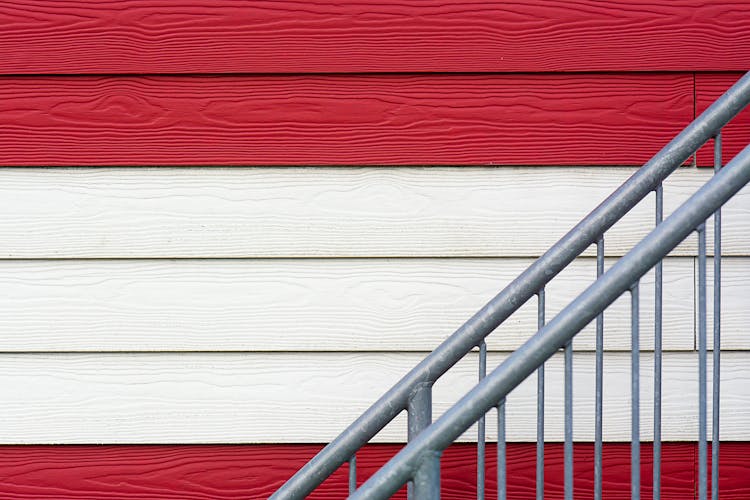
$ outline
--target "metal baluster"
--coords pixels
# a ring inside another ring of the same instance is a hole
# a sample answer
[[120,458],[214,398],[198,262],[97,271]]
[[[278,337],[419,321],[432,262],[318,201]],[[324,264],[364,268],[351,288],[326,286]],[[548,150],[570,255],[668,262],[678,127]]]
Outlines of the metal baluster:
[[505,410],[505,399],[503,398],[497,406],[498,426],[497,455],[497,496],[498,500],[506,500],[507,494],[507,482],[506,459],[506,433]]
[[706,337],[706,233],[705,222],[698,227],[699,250],[698,263],[698,310],[699,314],[698,329],[699,373],[699,459],[698,495],[699,500],[707,500],[707,439],[706,430],[707,426],[706,397],[707,380]]
[[[537,371],[537,444],[536,467],[536,500],[543,500],[544,496],[544,415],[545,393],[544,364],[543,362]],[[537,328],[540,329],[545,325],[545,290],[543,287],[538,293],[538,323]]]
[[573,500],[574,485],[573,482],[573,394],[572,379],[573,357],[572,340],[566,344],[564,351],[564,417],[565,419],[564,428],[564,500]]
[[[409,482],[407,488],[409,500],[434,500],[439,497],[440,476],[439,471],[439,453],[423,458],[422,464],[417,471],[413,481]],[[407,409],[408,413],[408,441],[412,441],[421,432],[430,425],[432,410],[432,383],[422,383],[415,389],[409,400]],[[433,495],[436,490],[439,496]]]
[[356,472],[356,455],[353,455],[348,462],[348,471],[349,495],[353,494],[356,490],[357,485]]
[[[654,429],[653,458],[653,500],[660,500],[661,492],[661,403],[662,381],[662,328],[663,306],[663,261],[661,260],[655,265],[655,312],[654,335]],[[656,226],[662,223],[663,217],[663,187],[660,183],[656,189]]]
[[415,497],[420,500],[440,500],[440,452],[435,451],[431,451],[425,454],[419,467],[415,472],[413,481],[414,487],[413,489]]
[[[720,336],[721,298],[721,208],[714,213],[714,269],[713,304],[713,364],[712,439],[712,500],[719,500],[719,458],[720,436],[720,363],[721,343]],[[715,174],[719,172],[722,166],[722,143],[721,132],[715,137],[714,152],[714,166]]]
[[[602,466],[602,440],[603,420],[602,416],[603,412],[603,313],[596,317],[596,375],[595,426],[594,461],[594,496],[595,500],[602,500],[602,479],[603,475]],[[604,273],[604,240],[601,236],[597,242],[597,279]]]
[[[484,500],[485,496],[485,416],[483,415],[478,422],[477,460],[477,500]],[[479,370],[478,377],[480,382],[486,375],[486,364],[487,348],[486,343],[483,339],[479,346]]]
[[631,496],[632,500],[636,500],[640,498],[640,447],[639,390],[639,358],[640,354],[639,337],[639,283],[637,282],[631,287]]

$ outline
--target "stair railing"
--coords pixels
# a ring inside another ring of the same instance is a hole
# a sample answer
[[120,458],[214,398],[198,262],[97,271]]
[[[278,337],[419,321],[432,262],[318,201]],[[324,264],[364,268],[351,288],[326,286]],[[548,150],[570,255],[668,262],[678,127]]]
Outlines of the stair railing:
[[[633,498],[640,498],[639,353],[639,279],[693,232],[697,232],[699,240],[699,325],[698,332],[699,356],[699,498],[706,498],[707,471],[706,398],[707,361],[706,308],[706,239],[705,220],[750,181],[750,144],[724,168],[564,309],[512,354],[435,422],[429,426],[349,497],[353,499],[385,499],[394,493],[408,480],[428,480],[429,498],[439,499],[439,476],[419,476],[429,463],[429,470],[439,469],[438,457],[443,450],[502,400],[516,387],[562,347],[568,346],[575,335],[626,291],[631,293],[632,382],[631,407],[631,485]],[[718,418],[718,405],[713,415]],[[714,346],[714,354],[720,350]]]
[[[748,147],[722,170],[720,130],[750,102],[750,76],[749,72],[707,109],[594,210],[433,351],[272,495],[271,500],[303,499],[344,463],[349,462],[350,498],[387,498],[408,481],[410,500],[439,499],[440,452],[472,425],[479,420],[479,499],[484,497],[484,415],[494,406],[498,411],[498,498],[504,499],[505,467],[505,395],[535,370],[539,370],[538,386],[537,499],[543,495],[543,417],[544,361],[560,348],[564,348],[565,398],[565,499],[573,499],[572,394],[572,337],[589,322],[597,318],[596,361],[595,498],[601,500],[603,310],[623,292],[631,291],[634,408],[638,408],[638,280],[647,271],[656,265],[655,415],[654,454],[654,498],[659,498],[660,471],[661,299],[661,259],[696,228],[699,236],[699,359],[700,369],[699,492],[704,500],[707,480],[706,407],[705,220],[716,212],[714,266],[720,266],[720,206],[750,180],[750,151]],[[663,201],[662,182],[711,138],[715,138],[716,176],[662,223]],[[597,248],[597,281],[545,326],[544,323],[544,286],[593,243]],[[539,331],[486,378],[486,337],[532,296],[538,296]],[[603,273],[604,233],[652,191],[656,193],[656,228],[608,271]],[[405,409],[408,413],[408,444],[385,466],[356,490],[356,452]],[[480,383],[432,425],[432,384],[476,346],[480,348]],[[639,424],[636,410],[633,419],[632,490],[635,499],[639,493]],[[714,404],[718,409],[718,348],[714,349]],[[713,477],[718,477],[718,446],[713,446]],[[718,314],[714,315],[715,346],[719,346]],[[718,412],[714,412],[714,443],[718,443]],[[718,480],[712,486],[718,497]],[[713,287],[716,300],[720,286]]]

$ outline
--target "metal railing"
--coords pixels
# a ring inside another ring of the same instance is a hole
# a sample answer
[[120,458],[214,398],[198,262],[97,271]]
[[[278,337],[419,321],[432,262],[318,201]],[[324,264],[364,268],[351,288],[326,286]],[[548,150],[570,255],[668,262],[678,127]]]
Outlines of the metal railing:
[[[560,348],[564,349],[564,497],[573,499],[572,339],[586,324],[596,318],[595,475],[595,499],[602,499],[602,450],[603,310],[623,293],[631,292],[632,383],[631,486],[633,499],[640,496],[639,353],[639,279],[653,267],[655,275],[654,499],[660,498],[661,422],[661,361],[662,258],[692,232],[698,231],[699,295],[698,305],[699,407],[699,497],[704,500],[707,494],[706,377],[706,219],[714,213],[714,308],[713,390],[712,477],[718,478],[720,302],[721,206],[750,180],[750,146],[721,169],[721,129],[750,102],[750,76],[749,72],[578,224],[413,369],[299,471],[270,498],[275,500],[304,498],[345,462],[349,463],[350,499],[386,498],[408,482],[410,500],[438,499],[440,495],[440,452],[478,421],[478,498],[484,498],[484,416],[492,407],[498,410],[498,499],[505,499],[505,396],[533,372],[538,370],[537,441],[537,499],[543,499],[544,405],[544,362]],[[663,181],[704,143],[715,138],[715,176],[663,222]],[[550,322],[545,325],[544,286],[593,243],[597,248],[597,280]],[[485,337],[535,294],[538,298],[538,331],[487,377]],[[605,232],[652,191],[656,196],[655,229],[605,273],[603,264]],[[408,445],[357,490],[356,473],[356,452],[405,409],[408,413]],[[479,384],[431,425],[433,383],[476,346],[480,349]],[[718,498],[718,481],[712,481],[712,498]]]

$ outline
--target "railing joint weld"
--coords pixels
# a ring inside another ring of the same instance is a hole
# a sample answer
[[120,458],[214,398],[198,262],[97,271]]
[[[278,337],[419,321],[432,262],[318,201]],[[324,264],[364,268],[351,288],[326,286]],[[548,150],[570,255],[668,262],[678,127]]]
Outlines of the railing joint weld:
[[416,384],[410,393],[409,398],[410,401],[414,399],[422,390],[426,389],[430,389],[435,383],[431,381],[425,381]]

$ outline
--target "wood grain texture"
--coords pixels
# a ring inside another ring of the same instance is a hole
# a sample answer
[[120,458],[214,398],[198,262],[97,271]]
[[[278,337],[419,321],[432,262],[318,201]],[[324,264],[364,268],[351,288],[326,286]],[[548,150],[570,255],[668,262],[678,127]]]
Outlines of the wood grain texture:
[[[696,107],[696,112],[701,113],[719,97],[741,77],[743,73],[725,73],[711,74],[699,73],[695,75]],[[746,108],[722,130],[722,148],[723,164],[727,163],[740,151],[750,143],[750,108]],[[697,161],[699,166],[714,166],[714,152],[713,141],[709,141],[706,145],[697,152]]]
[[82,4],[71,1],[36,0],[22,3],[5,2],[0,11],[0,21],[4,27],[0,47],[5,57],[0,69],[4,73],[145,73],[248,72],[274,73],[459,71],[468,72],[744,70],[750,54],[750,27],[747,3],[736,0],[730,2],[685,0],[664,3],[651,0],[623,0],[604,3],[585,0],[571,4],[562,0],[458,3],[454,5],[431,0],[395,0],[372,2],[298,2],[135,0],[121,1],[103,0]]
[[[750,349],[750,259],[740,258],[722,258],[721,283],[721,349],[745,350]],[[707,263],[707,320],[708,330],[707,337],[709,350],[713,348],[713,319],[714,311],[713,292],[714,274],[713,263],[710,259]],[[698,274],[696,261],[696,291],[698,286]],[[695,309],[696,313],[695,321],[698,321],[698,309],[696,301]]]
[[[328,442],[336,436],[422,358],[422,353],[370,353],[366,354],[294,353],[157,354],[5,354],[0,357],[0,395],[5,405],[0,421],[0,444],[82,444],[313,443]],[[669,352],[664,359],[663,438],[667,440],[693,440],[697,433],[697,354]],[[726,352],[722,361],[722,439],[748,441],[750,412],[750,377],[746,368],[750,358],[747,352]],[[627,441],[630,435],[630,357],[628,353],[605,354],[604,437],[607,441]],[[594,415],[594,353],[575,354],[574,438],[579,441],[593,441]],[[512,441],[534,441],[536,433],[536,381],[533,375],[508,396],[508,437]],[[472,354],[434,384],[435,418],[476,384],[477,358]],[[546,440],[559,441],[563,438],[562,355],[554,356],[547,364]],[[642,354],[641,389],[641,437],[651,439],[651,378],[652,354]],[[377,442],[402,442],[405,438],[405,419],[402,415],[375,438]],[[505,355],[491,352],[489,366],[499,363]],[[477,435],[471,430],[460,440],[471,441]]]
[[[748,443],[721,442],[720,446],[719,475],[719,484],[720,498],[735,499],[741,499],[750,498],[750,477],[749,470],[750,466],[747,459],[748,453]],[[711,452],[711,443],[708,444],[708,470],[711,470],[712,457]],[[698,454],[696,448],[695,459],[695,468],[698,469]],[[708,490],[710,495],[711,487],[711,477],[709,472],[708,483]]]
[[[260,500],[266,498],[321,448],[317,445],[270,445],[228,446],[206,445],[200,446],[5,446],[0,448],[0,495],[10,500],[99,499],[123,500],[135,498],[147,500]],[[454,500],[476,499],[476,449],[473,445],[457,444],[448,448],[442,456],[441,498]],[[695,445],[691,443],[664,443],[663,448],[663,499],[681,500],[692,496],[695,473],[693,459]],[[530,443],[510,443],[507,451],[508,499],[534,499],[535,445]],[[629,499],[629,444],[607,443],[603,449],[603,491],[607,499]],[[585,499],[592,499],[593,464],[593,446],[577,442],[574,447],[575,465],[575,497]],[[563,471],[562,446],[550,443],[545,450],[545,498],[562,499]],[[358,454],[358,475],[361,483],[398,450],[398,445],[375,445],[365,446]],[[346,465],[321,485],[309,498],[313,500],[331,500],[345,497],[347,492]],[[488,447],[487,495],[492,498],[496,491],[495,473],[496,463],[494,445]],[[650,447],[643,445],[643,496],[650,496]],[[723,468],[725,483],[743,481],[741,465],[735,462]],[[746,453],[750,446],[746,443],[726,443],[733,451]],[[721,491],[738,495],[747,494],[750,489],[734,488]],[[401,492],[393,498],[404,500],[406,496]],[[732,499],[745,498],[741,496],[721,496]]]
[[[693,492],[694,471],[690,466],[694,445],[690,443],[664,443],[662,453],[662,498],[689,498]],[[535,445],[528,443],[509,443],[507,450],[507,472],[508,480],[507,499],[536,499],[535,470],[536,461]],[[602,470],[603,474],[602,491],[604,499],[631,499],[630,482],[630,443],[606,443],[603,447]],[[593,443],[574,443],[574,497],[578,499],[593,499],[594,453]],[[545,498],[564,499],[564,462],[563,447],[561,443],[546,443],[545,448]],[[652,447],[649,443],[642,443],[641,458],[641,498],[652,498],[653,474]],[[491,443],[488,448],[488,485],[487,498],[494,498],[496,494],[496,449]],[[471,486],[469,492],[475,491],[475,486]]]
[[[0,351],[248,351],[431,351],[533,262],[529,259],[265,259],[239,260],[0,261],[0,284],[5,292],[0,297]],[[664,348],[670,350],[694,349],[694,271],[692,258],[670,258],[665,263]],[[546,316],[550,319],[595,280],[595,260],[589,258],[576,261],[547,286]],[[490,349],[513,351],[537,330],[536,301],[532,299],[487,339]],[[630,299],[622,298],[607,310],[606,350],[630,350]],[[653,274],[644,277],[642,321],[650,325],[653,321]],[[595,346],[593,324],[580,334],[576,349],[593,350]],[[738,318],[746,314],[742,299],[724,304],[725,314]],[[653,349],[653,330],[643,327],[642,349]]]
[[417,76],[380,75],[217,77],[65,77],[5,78],[0,81],[0,166],[152,165],[319,165],[548,164],[641,165],[687,124],[692,116],[693,81],[688,74],[596,75],[439,75]]
[[[284,168],[0,169],[0,258],[108,258],[243,257],[495,257],[524,257],[541,255],[633,173],[633,168],[505,167],[475,167],[379,168]],[[654,196],[649,196],[607,233],[605,251],[612,256],[621,256],[654,227]],[[723,208],[724,225],[723,248],[725,255],[748,255],[750,248],[750,188],[744,189]],[[685,168],[674,173],[665,183],[665,214],[669,214],[712,176],[709,170]],[[696,238],[690,238],[674,254],[696,255]],[[708,234],[710,250],[713,231],[710,222]]]

